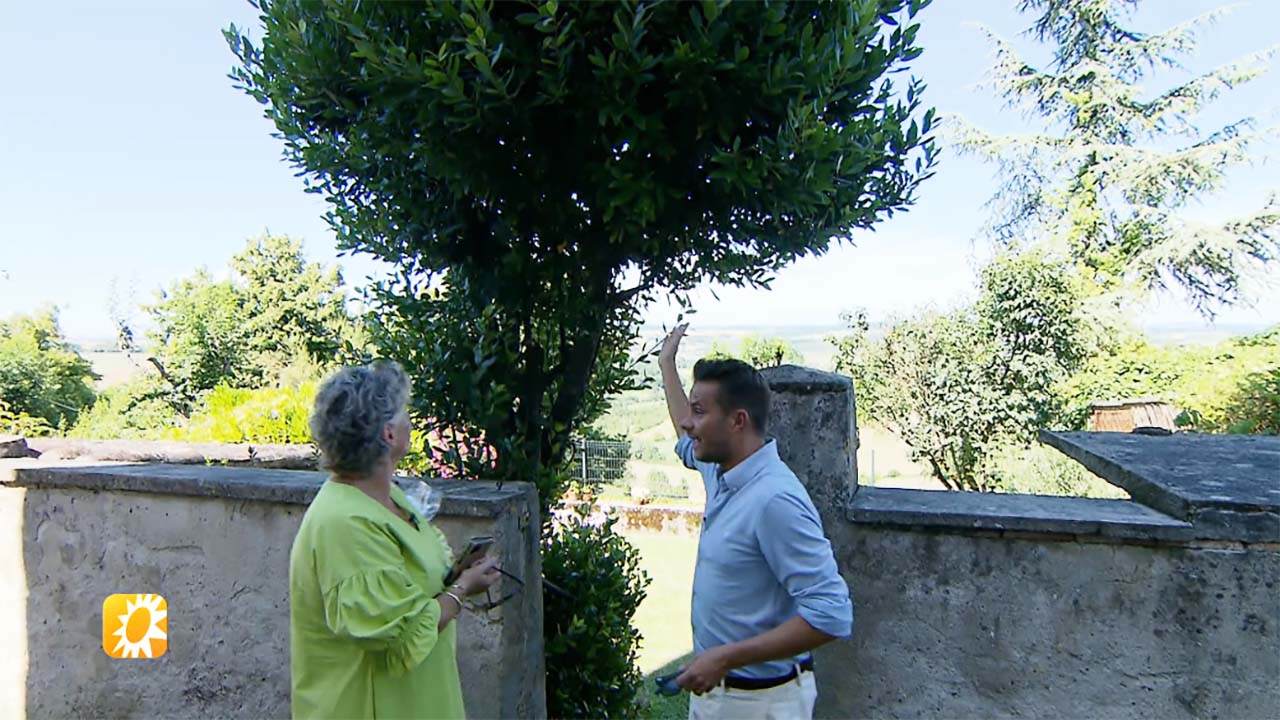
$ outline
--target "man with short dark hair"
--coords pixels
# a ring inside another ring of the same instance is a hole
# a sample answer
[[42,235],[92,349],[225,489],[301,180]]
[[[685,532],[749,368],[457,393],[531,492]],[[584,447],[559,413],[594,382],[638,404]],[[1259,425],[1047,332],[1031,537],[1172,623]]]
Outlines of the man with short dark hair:
[[679,439],[675,450],[687,467],[701,472],[706,488],[706,501],[693,588],[692,617],[695,657],[675,681],[691,692],[690,720],[709,718],[811,718],[817,694],[811,650],[834,639],[851,635],[853,606],[817,513],[803,485],[779,458],[775,442],[768,437],[769,389],[758,370],[735,359],[702,359],[694,366],[694,384],[686,397],[676,367],[676,354],[687,325],[678,326],[667,336],[659,356],[667,405]]

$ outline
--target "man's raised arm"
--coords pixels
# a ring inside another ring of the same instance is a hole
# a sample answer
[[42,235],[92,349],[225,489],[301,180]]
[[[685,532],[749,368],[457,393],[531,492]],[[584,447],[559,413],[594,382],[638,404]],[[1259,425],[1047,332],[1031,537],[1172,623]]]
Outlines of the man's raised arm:
[[681,421],[690,415],[689,402],[681,382],[676,366],[676,358],[681,340],[688,324],[682,324],[674,328],[664,340],[658,358],[668,413],[677,437],[681,437],[685,434],[680,425]]

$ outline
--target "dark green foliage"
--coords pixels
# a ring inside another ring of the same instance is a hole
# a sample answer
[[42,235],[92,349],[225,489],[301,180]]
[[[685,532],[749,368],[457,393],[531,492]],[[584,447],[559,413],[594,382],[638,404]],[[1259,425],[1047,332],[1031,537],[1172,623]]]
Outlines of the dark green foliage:
[[[639,565],[639,552],[613,529],[616,520],[610,517],[601,524],[591,524],[585,516],[574,513],[543,542],[543,568],[546,578],[569,595],[551,591],[544,593],[546,623],[543,629],[548,660],[546,681],[548,712],[552,718],[626,718],[635,716],[637,691],[642,678],[634,663],[641,637],[630,621],[645,596],[649,578]],[[565,658],[560,662],[552,662],[552,658]]]

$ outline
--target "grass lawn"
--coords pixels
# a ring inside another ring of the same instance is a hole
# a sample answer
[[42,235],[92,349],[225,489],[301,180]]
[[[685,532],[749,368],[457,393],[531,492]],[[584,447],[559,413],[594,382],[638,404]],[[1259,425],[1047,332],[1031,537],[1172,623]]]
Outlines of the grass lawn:
[[667,673],[673,672],[682,667],[690,661],[693,653],[689,653],[652,672],[646,673],[641,695],[648,704],[647,709],[641,713],[642,717],[657,720],[685,720],[688,716],[689,694],[685,692],[675,696],[665,696],[655,693],[654,678]]
[[693,647],[689,617],[693,576],[697,545],[697,537],[628,530],[624,535],[641,552],[641,565],[651,579],[647,595],[637,612],[635,622],[644,637],[638,663],[645,676],[641,697],[650,704],[645,717],[663,720],[688,717],[688,695],[684,693],[673,697],[660,696],[655,691],[653,678],[678,669],[688,662]]

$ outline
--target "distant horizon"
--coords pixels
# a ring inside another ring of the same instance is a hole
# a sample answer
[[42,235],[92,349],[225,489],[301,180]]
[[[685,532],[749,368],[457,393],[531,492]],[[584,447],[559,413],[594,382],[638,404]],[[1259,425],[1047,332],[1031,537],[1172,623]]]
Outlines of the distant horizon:
[[[1280,318],[1271,323],[1257,323],[1236,321],[1208,324],[1192,321],[1176,321],[1160,322],[1138,326],[1152,340],[1167,338],[1171,335],[1187,335],[1205,338],[1219,338],[1251,335],[1263,332],[1280,325]],[[695,333],[717,332],[750,333],[763,336],[794,335],[819,332],[839,332],[847,330],[847,326],[839,323],[801,323],[784,325],[772,324],[699,324],[691,321],[691,327]],[[112,335],[90,336],[76,336],[66,335],[67,342],[82,349],[86,347],[99,347],[116,343],[116,337]],[[655,322],[643,322],[639,328],[641,334],[661,332],[670,326]],[[873,328],[885,326],[886,320],[869,320]],[[101,350],[105,352],[114,352],[117,350]]]

